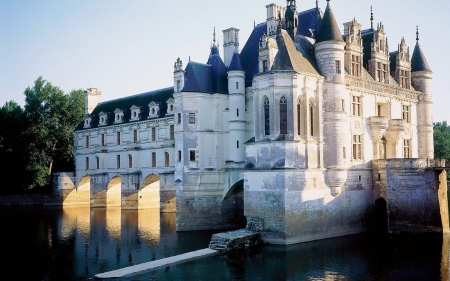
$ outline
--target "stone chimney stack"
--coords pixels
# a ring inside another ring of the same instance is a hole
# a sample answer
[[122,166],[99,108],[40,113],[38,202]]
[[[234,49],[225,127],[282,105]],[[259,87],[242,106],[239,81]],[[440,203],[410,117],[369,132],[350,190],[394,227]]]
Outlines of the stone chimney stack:
[[239,29],[234,28],[230,28],[226,30],[223,30],[224,38],[224,63],[227,68],[230,64],[234,53],[236,48],[236,45],[239,46]]
[[95,108],[98,105],[101,94],[101,92],[99,92],[97,88],[89,88],[84,92],[85,96],[85,115],[88,115],[92,113],[92,112]]

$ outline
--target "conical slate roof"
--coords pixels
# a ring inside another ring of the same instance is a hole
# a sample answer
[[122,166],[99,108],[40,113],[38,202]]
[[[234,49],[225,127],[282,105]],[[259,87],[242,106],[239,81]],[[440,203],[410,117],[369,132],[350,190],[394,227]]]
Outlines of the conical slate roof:
[[411,70],[412,72],[421,71],[431,71],[424,54],[421,49],[418,41],[417,43],[414,50],[411,61]]
[[328,3],[322,21],[319,28],[319,31],[316,37],[316,43],[318,43],[326,41],[339,41],[344,42],[342,36],[335,18],[330,5],[328,1]]
[[228,71],[244,71],[243,67],[242,66],[239,54],[236,51],[233,55]]

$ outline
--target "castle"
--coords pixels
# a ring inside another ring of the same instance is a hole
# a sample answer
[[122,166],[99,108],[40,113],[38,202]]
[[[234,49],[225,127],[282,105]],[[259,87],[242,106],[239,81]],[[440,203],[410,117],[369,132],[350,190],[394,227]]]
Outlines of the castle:
[[436,182],[433,170],[432,72],[421,49],[417,32],[417,43],[411,56],[404,39],[399,39],[394,49],[389,46],[383,23],[365,29],[354,19],[343,24],[344,34],[340,31],[329,1],[324,12],[317,6],[302,12],[297,11],[296,0],[288,0],[286,6],[267,5],[267,21],[256,26],[241,50],[238,28],[223,30],[223,59],[215,40],[206,63],[189,61],[185,67],[180,59],[175,62],[173,77],[174,85],[168,88],[100,103],[100,92],[93,87],[86,91],[86,119],[75,131],[75,149],[76,171],[73,182],[60,189],[65,204],[88,204],[92,206],[120,206],[124,208],[160,207],[162,211],[177,212],[177,231],[239,227],[243,225],[262,232],[266,241],[279,244],[289,244],[367,231],[375,217],[388,216],[389,231],[402,231],[416,225],[441,228]]

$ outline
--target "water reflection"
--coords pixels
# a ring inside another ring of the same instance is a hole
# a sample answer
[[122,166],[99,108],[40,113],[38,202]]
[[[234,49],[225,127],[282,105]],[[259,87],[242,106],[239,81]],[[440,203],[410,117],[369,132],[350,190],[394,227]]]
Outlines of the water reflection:
[[[72,207],[61,210],[23,209],[7,209],[0,210],[2,229],[0,233],[0,251],[7,257],[0,263],[2,269],[9,269],[2,276],[15,276],[7,280],[85,280],[99,273],[192,251],[207,247],[212,232],[196,232],[176,233],[175,228],[175,214],[161,214],[154,210],[123,210],[117,209]],[[288,246],[266,246],[246,252],[206,258],[169,267],[122,280],[306,280],[449,280],[449,236],[428,234],[393,237],[370,235],[358,235]],[[18,260],[22,268],[16,269]]]

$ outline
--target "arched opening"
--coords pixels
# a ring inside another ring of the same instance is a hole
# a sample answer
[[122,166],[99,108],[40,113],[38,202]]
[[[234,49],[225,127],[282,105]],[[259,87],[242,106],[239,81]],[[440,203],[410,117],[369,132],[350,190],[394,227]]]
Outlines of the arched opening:
[[222,208],[222,212],[227,215],[227,223],[230,228],[241,228],[246,226],[246,218],[244,215],[244,188],[243,190],[244,181],[240,180],[231,187],[225,196],[223,201]]
[[377,232],[382,233],[384,234],[388,232],[388,221],[387,204],[386,200],[384,198],[380,198],[375,201],[374,207],[375,205],[375,220],[374,225]]
[[386,151],[387,141],[385,137],[384,137],[380,140],[379,145],[379,158],[382,159],[386,159]]
[[143,209],[147,208],[152,209],[160,209],[160,176],[153,174],[146,177],[140,190],[138,196],[138,209]]
[[107,207],[117,207],[121,206],[121,177],[119,176],[115,176],[117,177],[112,178],[109,183],[107,188],[106,197],[107,201],[106,203]]
[[90,203],[90,176],[84,176],[80,181],[75,189],[69,190],[67,191],[63,190],[63,192],[68,192],[68,194],[63,194],[64,198],[63,202],[63,206],[80,205],[89,205]]

